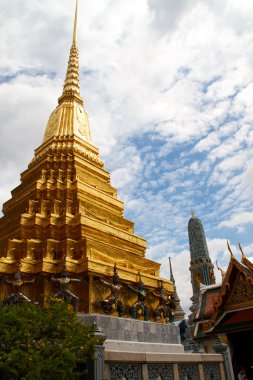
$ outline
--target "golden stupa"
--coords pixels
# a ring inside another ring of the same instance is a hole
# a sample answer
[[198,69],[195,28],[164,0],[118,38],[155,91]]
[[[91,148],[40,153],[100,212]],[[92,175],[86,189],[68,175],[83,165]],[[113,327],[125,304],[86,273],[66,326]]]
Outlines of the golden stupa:
[[[24,279],[29,280],[36,278],[34,284],[24,288],[24,292],[31,300],[43,303],[46,296],[55,292],[55,284],[49,279],[66,270],[71,278],[79,278],[80,282],[70,284],[70,290],[79,297],[79,311],[90,313],[94,312],[103,313],[102,309],[97,306],[97,302],[107,296],[110,290],[97,280],[97,276],[112,282],[115,262],[120,280],[124,283],[132,285],[137,284],[140,278],[150,292],[148,303],[151,310],[155,309],[160,301],[150,293],[163,285],[168,294],[173,294],[173,285],[171,281],[159,277],[160,264],[145,258],[146,240],[134,234],[134,223],[124,218],[124,204],[117,197],[117,190],[111,186],[109,173],[105,169],[98,150],[92,143],[89,125],[89,118],[80,95],[79,68],[78,51],[76,38],[77,24],[77,4],[76,6],[73,39],[62,96],[58,100],[58,105],[49,118],[42,144],[36,149],[34,157],[27,169],[21,175],[21,184],[11,192],[12,197],[3,206],[3,216],[0,220],[0,272],[3,276],[0,285],[0,301],[11,291],[4,278],[12,278],[15,272],[19,271]],[[131,306],[138,296],[126,288],[122,296],[126,305]],[[112,314],[117,315],[115,309]]]

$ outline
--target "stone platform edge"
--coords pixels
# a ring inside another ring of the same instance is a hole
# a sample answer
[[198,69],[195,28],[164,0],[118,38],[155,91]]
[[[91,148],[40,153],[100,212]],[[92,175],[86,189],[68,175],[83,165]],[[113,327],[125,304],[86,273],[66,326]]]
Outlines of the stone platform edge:
[[184,353],[184,348],[182,344],[157,343],[141,342],[130,341],[108,340],[107,338],[104,344],[105,348],[105,353],[106,351],[115,352],[124,352],[149,353],[160,353],[160,354],[164,353],[168,354],[169,353]]
[[224,357],[220,354],[208,354],[172,353],[149,353],[131,352],[105,351],[105,362],[114,362],[141,363],[195,363],[216,362],[220,362],[220,363],[224,362]]

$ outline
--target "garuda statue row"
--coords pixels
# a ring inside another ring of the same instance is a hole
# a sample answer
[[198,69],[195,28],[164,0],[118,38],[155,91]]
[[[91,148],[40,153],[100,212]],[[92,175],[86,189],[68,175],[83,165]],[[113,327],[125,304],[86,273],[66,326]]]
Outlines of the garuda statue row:
[[[114,266],[114,273],[112,278],[112,282],[105,281],[103,278],[95,277],[94,279],[100,282],[111,291],[109,295],[98,303],[102,308],[104,313],[109,314],[114,307],[120,317],[129,313],[135,320],[140,312],[145,321],[148,321],[151,313],[153,314],[156,322],[159,322],[162,317],[167,323],[172,323],[174,320],[175,303],[172,295],[166,295],[162,280],[158,289],[158,293],[154,291],[149,291],[143,282],[140,273],[138,273],[138,281],[135,286],[121,282],[118,273],[116,263]],[[73,292],[69,290],[69,284],[82,282],[77,278],[73,278],[69,277],[68,272],[64,269],[59,276],[51,276],[50,281],[54,283],[58,289],[55,293],[52,294],[52,298],[58,298],[72,305],[74,311],[77,312],[78,308],[79,299]],[[28,281],[26,280],[22,280],[20,271],[17,271],[14,275],[14,279],[10,280],[6,278],[4,280],[7,285],[11,285],[13,290],[11,294],[6,297],[2,302],[3,306],[15,304],[23,302],[32,302],[27,296],[23,294],[23,288],[27,285],[32,285],[35,281],[40,279],[39,275]],[[128,309],[124,304],[121,296],[123,289],[127,289],[137,295],[137,299]],[[158,299],[159,303],[155,310],[150,310],[147,305],[147,297],[151,295]]]
[[111,289],[111,294],[104,299],[98,302],[98,305],[100,305],[105,313],[107,314],[111,312],[114,306],[120,317],[122,317],[126,309],[120,296],[122,291],[124,287],[127,288],[137,295],[137,300],[133,304],[130,309],[130,311],[132,318],[136,319],[139,311],[146,322],[149,318],[150,314],[146,301],[148,295],[151,294],[159,299],[159,303],[155,310],[153,311],[156,322],[159,322],[161,317],[165,318],[166,323],[172,323],[174,320],[174,313],[176,306],[172,295],[166,295],[165,291],[162,280],[158,289],[159,290],[159,294],[153,291],[149,292],[145,285],[142,281],[140,273],[138,273],[139,280],[135,287],[129,284],[121,283],[119,277],[117,270],[116,263],[114,266],[114,274],[112,279],[112,283],[110,283],[99,277],[94,278],[102,283],[102,284]]

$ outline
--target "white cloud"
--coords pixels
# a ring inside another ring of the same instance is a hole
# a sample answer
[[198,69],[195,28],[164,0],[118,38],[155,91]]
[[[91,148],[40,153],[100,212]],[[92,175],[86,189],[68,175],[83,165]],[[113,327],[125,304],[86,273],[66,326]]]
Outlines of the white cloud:
[[230,220],[227,220],[220,223],[219,225],[220,229],[222,227],[236,227],[238,228],[243,225],[248,224],[253,224],[253,212],[246,212],[246,211],[232,216]]
[[214,146],[218,145],[220,141],[216,132],[210,132],[207,137],[203,139],[195,146],[195,150],[199,152],[208,151]]

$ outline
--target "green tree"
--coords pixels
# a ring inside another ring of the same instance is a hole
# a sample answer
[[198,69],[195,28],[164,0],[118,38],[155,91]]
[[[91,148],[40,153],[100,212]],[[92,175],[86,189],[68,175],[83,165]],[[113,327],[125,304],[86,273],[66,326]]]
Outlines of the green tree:
[[49,380],[53,379],[70,380],[86,378],[82,376],[87,370],[88,363],[92,358],[94,350],[94,345],[100,343],[92,334],[90,326],[81,325],[77,320],[76,315],[69,309],[67,304],[58,300],[54,300],[48,304],[48,308],[42,308],[28,303],[24,303],[10,306],[0,307],[0,378],[4,380]]

